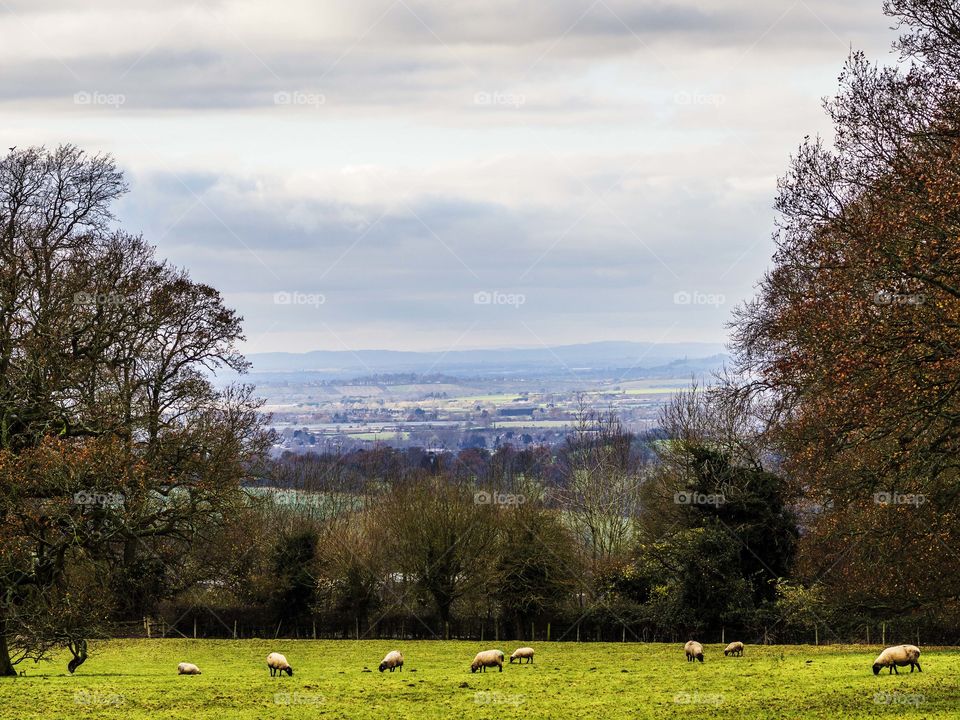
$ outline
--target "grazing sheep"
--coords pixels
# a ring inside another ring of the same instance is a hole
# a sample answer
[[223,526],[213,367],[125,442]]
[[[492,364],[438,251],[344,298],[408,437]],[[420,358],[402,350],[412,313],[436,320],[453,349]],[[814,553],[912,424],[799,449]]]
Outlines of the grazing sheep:
[[497,666],[501,673],[504,659],[504,652],[497,650],[487,650],[478,653],[471,665],[471,672],[474,673],[480,668],[484,673],[487,667]]
[[289,676],[293,676],[293,670],[285,657],[281,654],[274,652],[267,655],[267,663],[272,678],[278,673],[282,676],[283,672],[286,672]]
[[528,664],[533,663],[534,657],[534,652],[533,648],[527,647],[520,647],[511,654],[510,659],[511,665],[517,659],[521,665],[523,659],[528,659]]
[[890,674],[894,673],[899,674],[897,667],[909,665],[912,673],[915,665],[917,671],[923,672],[919,662],[920,651],[919,648],[913,645],[901,645],[897,646],[889,647],[882,651],[875,661],[872,667],[874,675],[878,675],[883,667],[890,667]]
[[178,666],[178,675],[200,675],[201,672],[197,665],[191,663],[181,662]]
[[738,656],[742,656],[744,649],[744,644],[739,641],[732,642],[725,648],[724,653],[725,656],[731,655]]
[[698,660],[702,663],[704,660],[702,645],[698,642],[690,640],[685,644],[684,649],[688,663]]
[[379,671],[384,673],[384,670],[389,669],[392,673],[398,666],[402,673],[404,661],[403,655],[398,651],[394,650],[387,654],[379,665]]

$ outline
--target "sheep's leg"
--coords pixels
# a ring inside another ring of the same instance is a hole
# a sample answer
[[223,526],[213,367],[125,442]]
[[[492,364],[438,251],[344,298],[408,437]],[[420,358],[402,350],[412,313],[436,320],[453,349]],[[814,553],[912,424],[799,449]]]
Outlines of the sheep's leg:
[[919,662],[916,662],[917,671],[922,673],[922,669]]

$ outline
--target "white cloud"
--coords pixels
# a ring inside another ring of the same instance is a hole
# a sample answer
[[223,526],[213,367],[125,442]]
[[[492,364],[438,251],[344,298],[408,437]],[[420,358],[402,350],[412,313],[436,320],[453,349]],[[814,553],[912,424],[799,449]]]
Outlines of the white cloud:
[[[0,7],[0,136],[9,145],[73,143],[113,152],[132,177],[134,191],[118,208],[125,225],[157,243],[161,252],[225,292],[246,317],[251,349],[307,349],[338,346],[403,348],[554,343],[607,339],[721,341],[730,307],[748,294],[767,261],[775,179],[803,134],[828,131],[818,100],[831,92],[849,45],[883,53],[891,36],[877,0],[838,4],[825,0],[638,2],[628,0],[524,2],[520,0],[293,2],[151,0],[135,3],[6,0]],[[526,295],[522,307],[476,307],[469,298],[481,289]],[[277,307],[271,299],[278,290],[324,294],[325,304]],[[674,303],[678,291],[726,297],[721,308]],[[123,103],[76,103],[77,92],[122,97]]]

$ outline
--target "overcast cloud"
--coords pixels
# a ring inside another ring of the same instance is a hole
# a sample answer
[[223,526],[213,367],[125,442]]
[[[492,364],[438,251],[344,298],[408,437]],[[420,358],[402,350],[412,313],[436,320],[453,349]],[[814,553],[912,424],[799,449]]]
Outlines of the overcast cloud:
[[127,172],[133,189],[116,210],[123,225],[157,244],[160,254],[218,288],[245,317],[249,351],[376,348],[431,349],[548,345],[599,340],[722,341],[731,308],[749,295],[768,262],[776,177],[804,135],[829,132],[820,108],[851,46],[888,61],[893,34],[877,0],[678,1],[350,0],[331,2],[48,1],[0,0],[0,141],[7,146],[68,142],[113,153]]

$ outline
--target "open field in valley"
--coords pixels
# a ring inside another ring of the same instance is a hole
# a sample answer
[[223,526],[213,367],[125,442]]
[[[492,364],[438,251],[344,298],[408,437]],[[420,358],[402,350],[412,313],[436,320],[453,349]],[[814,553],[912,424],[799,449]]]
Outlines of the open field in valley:
[[[503,672],[470,673],[469,665],[477,650],[497,647],[509,655],[518,643],[449,642],[236,640],[114,640],[96,645],[89,660],[72,676],[66,673],[64,657],[51,664],[28,665],[26,677],[0,680],[0,718],[244,718],[691,718],[862,718],[893,717],[954,718],[960,706],[960,650],[953,648],[923,648],[923,673],[873,676],[870,666],[879,648],[863,646],[748,646],[744,658],[724,658],[721,646],[707,645],[705,663],[687,664],[680,644],[532,643],[537,652],[534,665],[505,665]],[[263,658],[273,649],[284,653],[296,671],[293,677],[271,678]],[[395,647],[405,652],[404,672],[376,672],[381,657]],[[176,676],[176,665],[185,660],[201,666],[202,676]]]

